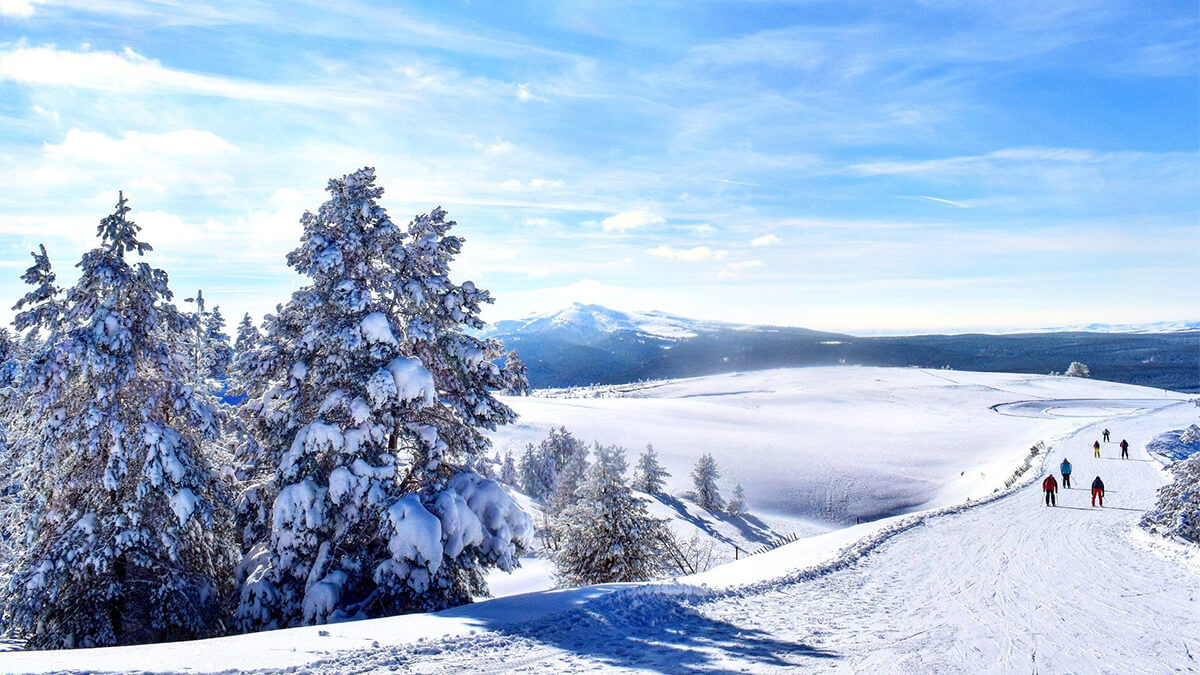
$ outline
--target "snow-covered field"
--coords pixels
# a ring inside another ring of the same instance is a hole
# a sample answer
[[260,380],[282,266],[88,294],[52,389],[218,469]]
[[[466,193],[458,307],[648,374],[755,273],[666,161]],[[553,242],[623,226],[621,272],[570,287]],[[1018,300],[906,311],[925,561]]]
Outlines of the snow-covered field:
[[[432,615],[415,615],[177,644],[60,652],[0,654],[0,672],[49,672],[58,670],[179,671],[273,668],[309,672],[576,672],[593,670],[678,672],[818,670],[849,672],[1188,672],[1200,667],[1200,554],[1193,548],[1166,545],[1136,531],[1136,522],[1166,478],[1144,447],[1161,432],[1195,423],[1199,410],[1179,394],[1088,380],[906,369],[826,368],[712,377],[666,383],[628,399],[520,399],[521,426],[496,437],[500,445],[539,440],[547,426],[564,424],[583,439],[627,445],[633,452],[652,441],[680,491],[696,455],[711,451],[726,474],[726,487],[742,481],[753,509],[844,524],[854,516],[910,512],[832,531],[671,583],[588,587],[505,597]],[[1085,489],[1063,490],[1059,508],[1042,507],[1037,478],[1067,455],[1082,487],[1099,473],[1109,487],[1104,509],[1090,507]],[[1090,448],[1104,426],[1131,442],[1131,460],[1120,460],[1113,442],[1094,460]],[[1039,439],[1050,446],[1020,483],[996,494]]]
[[[1076,378],[916,369],[852,367],[824,367],[751,372],[669,381],[633,391],[622,398],[505,398],[520,413],[520,420],[494,434],[494,446],[518,456],[525,444],[543,439],[550,427],[564,425],[582,440],[624,445],[632,458],[651,442],[671,475],[667,488],[674,493],[692,488],[688,473],[701,453],[711,452],[723,474],[721,485],[726,494],[742,482],[752,512],[839,526],[923,508],[941,506],[987,495],[1005,480],[1035,442],[1053,440],[1092,417],[1133,414],[1141,405],[1128,406],[1124,400],[1146,400],[1146,408],[1178,395],[1159,390]],[[1047,399],[1066,399],[1052,414],[1023,415],[1019,405],[996,414],[991,407],[1018,401],[1035,408]],[[1121,399],[1116,405],[1102,399]]]

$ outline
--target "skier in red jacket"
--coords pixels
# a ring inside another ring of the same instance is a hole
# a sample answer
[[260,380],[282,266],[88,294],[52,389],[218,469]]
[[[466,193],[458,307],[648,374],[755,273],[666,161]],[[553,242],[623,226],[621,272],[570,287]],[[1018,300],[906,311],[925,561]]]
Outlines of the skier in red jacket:
[[1056,506],[1056,495],[1058,488],[1058,484],[1052,473],[1044,479],[1042,486],[1045,493],[1046,506]]

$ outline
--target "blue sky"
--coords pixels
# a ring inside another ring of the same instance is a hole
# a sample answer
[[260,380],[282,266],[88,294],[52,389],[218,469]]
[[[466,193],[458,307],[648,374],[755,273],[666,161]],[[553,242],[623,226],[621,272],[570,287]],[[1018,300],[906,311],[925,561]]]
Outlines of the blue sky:
[[662,309],[687,316],[867,333],[1013,328],[1200,319],[1200,20],[1194,2],[705,2],[433,2],[426,4],[81,0],[0,0],[0,297],[7,308],[25,291],[18,277],[42,242],[65,280],[122,188],[180,298],[200,287],[234,322],[244,311],[260,317],[303,282],[283,262],[299,236],[301,212],[319,207],[327,179],[374,165],[394,220],[442,205],[467,241],[454,275],[490,289],[498,300],[485,317],[494,320],[557,308],[575,300],[628,309]]

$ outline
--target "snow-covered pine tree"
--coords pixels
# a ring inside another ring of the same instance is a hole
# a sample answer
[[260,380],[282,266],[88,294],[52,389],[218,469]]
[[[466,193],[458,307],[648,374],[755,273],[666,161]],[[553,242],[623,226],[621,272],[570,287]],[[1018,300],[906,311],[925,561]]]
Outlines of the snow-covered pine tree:
[[145,254],[151,247],[136,238],[140,228],[126,217],[129,209],[122,194],[114,213],[102,220],[97,231],[102,244],[82,256],[79,281],[68,291],[61,317],[52,312],[25,315],[18,324],[49,333],[27,370],[21,393],[25,400],[21,413],[27,426],[19,442],[26,498],[21,501],[27,536],[4,594],[10,627],[27,637],[30,648],[76,647],[140,643],[219,634],[233,555],[221,535],[223,516],[214,510],[216,485],[202,447],[216,439],[217,421],[209,401],[192,390],[188,359],[179,356],[193,323],[173,307],[166,273],[143,262],[130,263],[127,253]]
[[518,473],[516,468],[511,450],[507,450],[504,456],[504,459],[500,473],[500,481],[515,488],[519,487],[519,482]]
[[508,377],[504,393],[511,395],[528,396],[530,389],[527,377],[527,368],[515,350],[509,350],[506,356],[504,370]]
[[378,201],[382,194],[369,167],[328,183],[329,200],[315,213],[304,213],[301,245],[288,255],[288,264],[311,279],[274,317],[267,317],[263,342],[238,363],[246,386],[253,431],[264,451],[257,500],[270,505],[265,537],[251,549],[241,567],[241,600],[236,619],[243,630],[320,623],[347,617],[369,617],[438,609],[466,602],[483,590],[483,568],[513,569],[532,536],[531,522],[500,484],[483,479],[470,468],[489,446],[483,431],[514,420],[515,414],[492,395],[510,382],[494,361],[505,353],[498,341],[478,339],[466,331],[483,327],[477,313],[491,296],[468,281],[458,286],[449,280],[449,264],[462,246],[441,208],[414,218],[404,231],[393,223]]
[[546,462],[538,447],[528,442],[521,457],[518,470],[520,478],[519,482],[521,491],[530,496],[539,500],[547,498],[552,493],[556,474],[556,467]]
[[250,313],[245,313],[237,328],[236,336],[233,347],[235,358],[252,350],[258,345],[262,337],[260,332],[253,322]]
[[1174,477],[1173,481],[1159,488],[1155,507],[1145,513],[1141,520],[1141,526],[1165,537],[1176,537],[1194,544],[1200,544],[1200,454],[1195,454],[1185,459],[1174,462],[1165,468]]
[[1090,369],[1084,364],[1077,361],[1073,361],[1064,373],[1065,376],[1070,377],[1077,377],[1086,378],[1090,377]]
[[746,514],[748,509],[745,497],[744,487],[739,483],[735,487],[733,496],[726,506],[726,512],[731,516],[740,516]]
[[721,476],[711,454],[707,453],[700,457],[691,474],[695,489],[695,500],[698,505],[710,511],[720,511],[723,507],[723,502],[715,481]]
[[225,321],[219,306],[215,305],[205,321],[204,330],[205,346],[209,351],[210,355],[208,359],[211,363],[209,376],[214,379],[224,381],[229,377],[232,363],[235,355],[228,336],[225,332]]
[[645,451],[639,457],[635,472],[632,487],[636,490],[649,494],[661,494],[665,488],[665,481],[670,475],[658,461],[656,452],[651,444],[647,444]]
[[[585,479],[588,467],[587,448],[580,443],[578,449],[566,455],[565,463],[556,475],[554,489],[547,503],[550,513],[558,513],[574,504],[579,498],[579,490]],[[599,447],[597,443],[597,452]]]
[[666,560],[660,544],[670,536],[664,521],[650,517],[644,500],[636,498],[625,480],[626,462],[622,448],[597,446],[595,450],[596,457],[580,490],[580,500],[555,517],[554,526],[560,546],[554,553],[558,579],[562,585],[581,585],[599,583],[640,581],[654,578],[664,570]]
[[44,245],[39,245],[39,251],[31,253],[35,263],[22,274],[22,280],[34,287],[12,307],[18,312],[13,320],[18,332],[33,328],[35,336],[37,328],[41,327],[50,332],[56,331],[64,311],[61,295],[62,289],[56,285],[56,275],[53,270]]

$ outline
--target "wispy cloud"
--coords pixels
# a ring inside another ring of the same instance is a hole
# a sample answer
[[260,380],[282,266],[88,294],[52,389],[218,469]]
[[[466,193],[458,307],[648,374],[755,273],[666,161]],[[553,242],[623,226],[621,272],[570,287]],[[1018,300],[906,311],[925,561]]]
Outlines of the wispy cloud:
[[777,245],[783,242],[778,236],[771,234],[767,234],[755,238],[750,241],[750,245],[757,247]]
[[361,93],[331,87],[292,86],[200,74],[165,67],[157,60],[145,57],[127,47],[122,52],[102,51],[68,51],[49,46],[36,47],[21,47],[0,52],[0,79],[24,84],[47,85],[130,93],[175,93],[316,107],[352,105],[367,105],[379,101]]
[[634,210],[621,212],[604,219],[601,223],[603,230],[607,232],[619,232],[623,233],[650,225],[660,224],[665,222],[663,217],[654,213],[642,210]]
[[728,253],[723,250],[713,250],[706,246],[699,246],[687,249],[675,248],[664,245],[649,250],[650,255],[670,260],[685,262],[698,262],[713,259],[721,259]]

